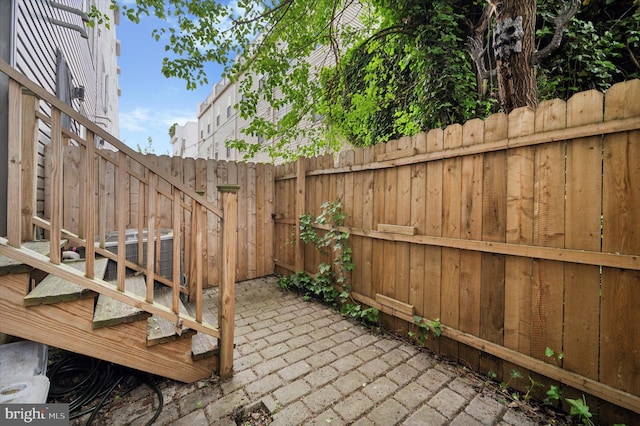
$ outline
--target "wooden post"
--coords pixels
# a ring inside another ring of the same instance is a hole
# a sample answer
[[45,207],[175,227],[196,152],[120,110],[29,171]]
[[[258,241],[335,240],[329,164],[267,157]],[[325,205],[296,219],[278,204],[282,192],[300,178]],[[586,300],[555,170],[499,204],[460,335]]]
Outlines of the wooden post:
[[306,177],[305,170],[305,159],[300,157],[297,161],[296,192],[295,205],[295,215],[296,213],[295,222],[296,226],[295,231],[295,272],[303,272],[305,267],[305,248],[303,243],[300,238],[300,216],[305,213],[305,184],[306,186],[305,178]]
[[34,238],[33,216],[36,210],[36,161],[38,130],[38,121],[36,118],[36,114],[38,107],[38,99],[31,94],[22,93],[22,106],[21,129],[22,153],[21,161],[22,177],[21,185],[22,197],[22,241],[32,241]]
[[94,265],[95,255],[95,171],[95,141],[93,132],[88,131],[87,135],[85,151],[86,182],[85,184],[84,203],[85,211],[81,213],[85,216],[84,222],[85,224],[85,237],[86,241],[85,252],[86,263],[85,272],[86,277],[92,279],[95,277]]
[[[118,232],[117,279],[117,287],[119,291],[125,291],[125,279],[126,269],[125,265],[126,259],[126,222],[125,213],[128,208],[126,195],[125,191],[127,175],[126,164],[126,157],[123,151],[119,151],[118,156],[117,178],[116,199],[116,215]],[[144,237],[139,235],[138,238]]]
[[21,103],[21,92],[20,85],[16,82],[10,79],[9,84],[8,132],[8,182],[6,190],[7,192],[7,234],[9,246],[20,247],[22,242],[20,218],[21,206],[21,158],[22,154],[21,149],[21,116],[22,112]]
[[[172,310],[177,314],[179,314],[180,290],[181,281],[180,276],[180,269],[181,225],[181,217],[182,213],[181,204],[181,193],[179,189],[173,186],[172,193],[172,220],[173,232],[172,255],[172,279],[173,287]],[[158,237],[161,239],[162,235]]]
[[155,248],[154,241],[155,233],[156,215],[157,199],[156,190],[157,176],[153,173],[149,171],[148,178],[148,189],[147,193],[148,201],[147,237],[146,276],[146,301],[153,304],[154,292],[154,268]]
[[220,352],[219,373],[222,380],[233,376],[233,354],[235,302],[235,285],[237,240],[237,193],[239,189],[239,185],[219,185],[218,190],[222,193],[224,217],[223,222],[223,262],[222,277],[219,294],[219,326],[221,335],[220,342]]
[[61,232],[63,217],[62,201],[63,193],[63,152],[62,129],[61,114],[60,110],[53,108],[51,114],[51,176],[50,183],[51,187],[50,228],[50,262],[58,265],[61,261],[60,243],[61,239]]

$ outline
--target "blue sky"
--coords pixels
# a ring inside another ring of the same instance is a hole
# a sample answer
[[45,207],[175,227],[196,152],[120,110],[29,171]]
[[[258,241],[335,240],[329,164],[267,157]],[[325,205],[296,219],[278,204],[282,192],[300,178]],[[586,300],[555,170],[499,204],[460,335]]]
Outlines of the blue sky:
[[221,69],[218,64],[208,64],[207,69],[209,84],[193,90],[186,90],[186,82],[176,78],[166,79],[161,72],[162,60],[165,56],[164,45],[161,41],[157,42],[151,36],[152,30],[159,25],[154,18],[144,17],[138,25],[121,16],[120,23],[116,28],[116,36],[121,42],[121,54],[117,61],[122,71],[119,77],[119,86],[122,92],[119,101],[120,139],[135,150],[137,145],[146,148],[148,136],[153,139],[153,149],[156,154],[167,154],[171,152],[170,138],[168,134],[169,127],[175,122],[182,125],[187,121],[197,121],[197,103],[204,101],[210,92],[212,85],[220,81]]

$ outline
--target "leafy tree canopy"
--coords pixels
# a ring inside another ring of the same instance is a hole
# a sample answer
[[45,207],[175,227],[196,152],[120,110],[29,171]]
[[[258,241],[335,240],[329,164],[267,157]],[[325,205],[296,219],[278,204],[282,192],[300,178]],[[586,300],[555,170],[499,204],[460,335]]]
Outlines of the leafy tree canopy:
[[[470,38],[477,37],[485,48],[479,50],[485,65],[495,65],[492,41],[495,16],[489,13],[495,2],[481,0],[472,2],[459,0],[245,0],[137,0],[135,4],[119,6],[126,17],[135,22],[145,15],[154,15],[167,23],[153,31],[156,41],[164,42],[168,56],[163,63],[163,74],[183,78],[189,89],[208,82],[204,69],[205,62],[214,61],[223,65],[227,77],[238,82],[243,96],[238,108],[241,116],[249,121],[244,135],[259,137],[257,144],[238,139],[229,143],[251,156],[261,149],[273,156],[289,158],[299,154],[315,154],[338,146],[345,140],[353,145],[364,146],[489,114],[499,109],[495,79],[490,73],[483,74],[471,56]],[[576,92],[593,88],[604,90],[617,81],[640,77],[640,0],[583,0],[579,10],[562,30],[564,37],[559,49],[536,64],[539,99],[567,98]],[[557,32],[553,19],[562,11],[563,1],[537,0],[535,23],[536,50],[552,42]],[[267,102],[274,111],[282,111],[277,123],[255,114],[261,102]],[[313,69],[307,59],[319,46],[325,46],[320,53],[324,67]],[[298,152],[290,152],[289,142],[302,139],[310,142]],[[355,8],[359,13],[359,26],[345,25]],[[532,2],[536,0],[503,0],[499,3]],[[312,125],[318,117],[323,117],[324,126]]]

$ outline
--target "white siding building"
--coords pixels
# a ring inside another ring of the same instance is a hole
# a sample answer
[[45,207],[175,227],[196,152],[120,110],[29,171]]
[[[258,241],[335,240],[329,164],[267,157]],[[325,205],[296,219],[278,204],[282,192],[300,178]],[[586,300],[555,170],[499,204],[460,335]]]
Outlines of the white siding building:
[[[110,8],[111,0],[0,0],[0,58],[70,106],[114,135],[118,137],[118,75],[117,56],[119,52],[119,43],[114,32],[119,18]],[[7,163],[7,95],[8,79],[0,74],[0,162]],[[87,14],[93,5],[109,17],[109,28],[104,25],[89,26]],[[6,199],[0,196],[0,223],[5,223]],[[79,126],[67,117],[62,125],[75,132],[80,132]],[[39,142],[42,148],[49,143],[47,132],[39,132]],[[44,183],[38,182],[38,201],[43,199]],[[44,149],[39,149],[38,165],[44,167]],[[6,182],[6,167],[0,171],[0,182]],[[41,105],[42,112],[46,115],[50,113],[46,105]],[[102,141],[96,141],[99,147],[103,146]]]
[[171,135],[172,155],[175,156],[185,158],[189,157],[194,158],[198,158],[198,123],[194,121],[189,121],[182,125],[176,125],[173,128],[173,134]]
[[[227,79],[223,79],[212,87],[212,91],[204,102],[198,104],[198,155],[203,158],[211,158],[223,160],[243,160],[244,154],[226,147],[226,141],[236,139],[243,139],[250,143],[262,142],[267,144],[275,141],[259,141],[257,137],[248,136],[241,132],[248,124],[247,120],[243,120],[234,106],[240,101],[239,84],[231,82]],[[307,59],[313,67],[319,70],[323,67],[335,65],[335,58],[326,47],[320,46]],[[259,101],[256,114],[271,121],[276,122],[289,111],[284,108],[274,112],[266,101]],[[341,25],[360,26],[358,18],[362,6],[356,2],[351,4],[348,9],[344,11],[341,21]],[[260,152],[250,161],[261,162],[270,162],[273,160],[264,152]],[[301,123],[302,126],[316,126],[321,125],[321,121],[316,120],[310,122]],[[261,83],[262,78],[254,77],[253,82],[256,90]],[[309,140],[299,140],[295,142],[295,146],[304,145]]]

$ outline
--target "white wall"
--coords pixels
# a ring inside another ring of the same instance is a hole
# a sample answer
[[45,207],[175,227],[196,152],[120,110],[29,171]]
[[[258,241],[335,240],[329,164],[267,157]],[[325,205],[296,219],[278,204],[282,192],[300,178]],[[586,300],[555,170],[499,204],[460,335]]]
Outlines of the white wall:
[[174,133],[171,140],[173,156],[185,158],[189,157],[194,158],[199,158],[198,147],[198,123],[194,121],[190,121],[182,125],[176,125],[174,128]]

